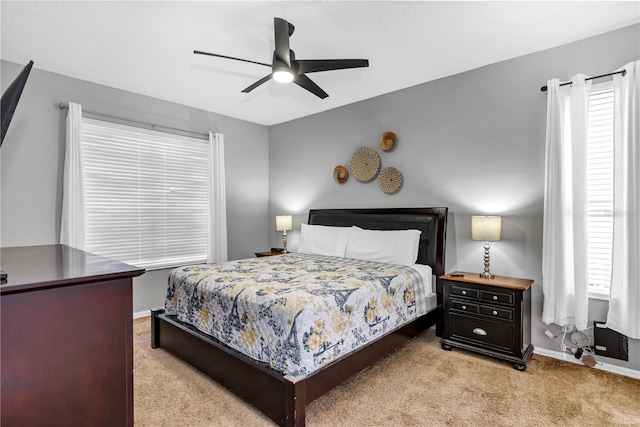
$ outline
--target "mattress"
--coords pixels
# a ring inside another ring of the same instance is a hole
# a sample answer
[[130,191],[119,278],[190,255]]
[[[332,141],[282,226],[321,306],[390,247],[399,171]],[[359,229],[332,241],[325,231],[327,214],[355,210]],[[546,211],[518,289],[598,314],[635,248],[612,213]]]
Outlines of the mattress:
[[266,364],[293,380],[304,378],[328,363],[340,358],[406,324],[436,307],[436,296],[431,290],[432,275],[428,265],[415,268],[342,258],[292,253],[276,256],[182,267],[173,270],[170,274],[165,305],[165,314],[172,315],[250,357]]

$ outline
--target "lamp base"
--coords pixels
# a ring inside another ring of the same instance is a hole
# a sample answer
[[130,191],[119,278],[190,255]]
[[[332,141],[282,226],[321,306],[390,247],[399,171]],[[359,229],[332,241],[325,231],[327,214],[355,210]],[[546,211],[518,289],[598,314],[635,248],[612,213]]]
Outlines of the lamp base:
[[287,234],[285,229],[283,232],[283,249],[282,253],[284,254],[288,253],[287,248]]
[[489,253],[490,247],[488,240],[484,245],[484,272],[480,274],[479,273],[480,278],[485,279],[492,279],[496,276],[490,273],[490,251]]

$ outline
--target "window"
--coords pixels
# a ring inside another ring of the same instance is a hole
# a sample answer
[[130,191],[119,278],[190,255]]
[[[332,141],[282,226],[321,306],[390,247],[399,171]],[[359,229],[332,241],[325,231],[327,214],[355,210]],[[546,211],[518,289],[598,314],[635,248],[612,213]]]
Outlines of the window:
[[611,277],[613,225],[613,142],[614,134],[613,111],[613,89],[611,83],[592,85],[589,102],[589,108],[587,142],[587,251],[589,294],[592,298],[608,299]]
[[207,257],[208,215],[208,141],[83,118],[82,133],[84,169],[86,249],[91,252],[149,269],[166,268],[184,264],[205,262]]

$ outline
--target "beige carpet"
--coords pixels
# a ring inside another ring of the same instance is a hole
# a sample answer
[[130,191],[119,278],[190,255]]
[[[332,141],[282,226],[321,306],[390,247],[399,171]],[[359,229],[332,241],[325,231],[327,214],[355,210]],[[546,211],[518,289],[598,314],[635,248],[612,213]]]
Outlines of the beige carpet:
[[[510,364],[458,350],[447,352],[442,350],[432,330],[410,342],[401,349],[307,406],[306,425],[310,427],[325,426],[640,426],[640,380],[614,374],[541,356],[534,355],[525,372],[515,371]],[[136,427],[157,426],[274,426],[270,420],[200,372],[161,349],[150,349],[150,318],[134,320],[134,410]]]

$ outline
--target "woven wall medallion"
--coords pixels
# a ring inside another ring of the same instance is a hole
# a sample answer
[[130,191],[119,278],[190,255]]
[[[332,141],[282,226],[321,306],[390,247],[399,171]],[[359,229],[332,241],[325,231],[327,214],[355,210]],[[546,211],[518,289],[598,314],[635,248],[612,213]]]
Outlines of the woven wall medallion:
[[398,137],[395,133],[391,131],[386,131],[388,132],[383,133],[379,141],[379,146],[384,152],[388,152],[393,150],[396,146],[398,141]]
[[403,178],[401,173],[396,168],[392,167],[388,167],[383,169],[380,173],[378,180],[379,185],[382,191],[387,194],[392,194],[398,192],[402,184]]
[[367,182],[373,179],[377,173],[380,167],[380,158],[378,154],[374,149],[367,147],[362,147],[357,150],[352,157],[350,165],[351,173],[355,179],[361,182]]
[[336,182],[340,184],[342,184],[346,182],[349,176],[349,175],[348,171],[346,167],[341,165],[339,165],[334,168],[333,175],[333,177]]

